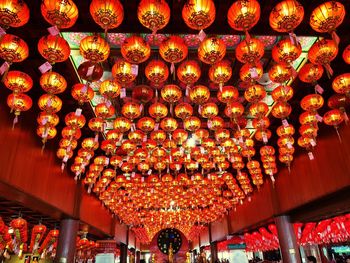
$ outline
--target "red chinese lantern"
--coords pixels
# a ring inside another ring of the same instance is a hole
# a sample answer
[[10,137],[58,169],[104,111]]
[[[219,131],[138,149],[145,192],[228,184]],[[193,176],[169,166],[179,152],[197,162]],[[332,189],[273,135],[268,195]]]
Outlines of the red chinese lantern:
[[195,84],[199,79],[201,75],[201,69],[197,62],[193,60],[187,60],[183,62],[182,62],[178,68],[177,71],[177,76],[180,81],[186,84],[187,88]]
[[202,106],[200,112],[201,116],[204,118],[209,118],[209,119],[214,117],[218,115],[219,111],[219,110],[216,104],[214,103],[207,103],[203,105]]
[[137,123],[137,128],[147,133],[153,131],[155,126],[155,120],[149,117],[144,117],[140,119],[139,119]]
[[42,138],[43,146],[44,148],[44,146],[47,141],[48,140],[52,139],[56,136],[57,132],[56,128],[52,126],[45,126],[39,125],[36,131],[38,136]]
[[238,0],[233,3],[228,11],[228,22],[231,28],[238,31],[242,31],[246,33],[248,42],[250,38],[248,32],[251,28],[257,24],[260,17],[260,6],[258,1],[254,0]]
[[222,60],[226,53],[226,46],[223,40],[215,37],[209,37],[211,38],[207,38],[203,41],[201,43],[198,49],[198,56],[201,61],[207,64],[214,64],[219,61]]
[[325,113],[323,117],[324,123],[330,126],[334,126],[338,135],[340,142],[341,140],[341,138],[338,130],[338,126],[344,121],[344,115],[341,111],[337,109],[333,109]]
[[162,42],[159,48],[159,52],[162,58],[166,61],[172,64],[171,67],[171,72],[174,72],[174,64],[180,62],[186,58],[188,53],[188,49],[184,41],[181,37],[177,36],[170,36],[169,38]]
[[48,35],[41,38],[38,43],[38,48],[39,52],[50,64],[54,64],[54,63],[66,61],[69,58],[70,54],[70,49],[69,45],[66,40],[62,37],[58,36]]
[[14,35],[8,34],[4,34],[0,39],[0,58],[11,64],[12,63],[18,62],[22,62],[24,60],[28,57],[29,53],[28,47],[25,41],[18,37]]
[[121,109],[121,112],[123,116],[131,120],[132,121],[137,118],[141,115],[141,108],[139,104],[137,103],[132,102],[128,102],[124,104]]
[[225,86],[218,92],[217,96],[218,100],[222,102],[227,104],[229,103],[237,100],[239,95],[238,90],[233,86]]
[[41,110],[46,112],[47,113],[56,113],[61,110],[62,106],[62,100],[58,97],[54,95],[49,94],[45,94],[41,96],[38,101],[38,105],[40,109]]
[[88,36],[84,38],[80,41],[80,52],[83,57],[87,60],[93,62],[91,63],[96,63],[105,61],[108,57],[110,52],[110,48],[108,42],[104,39],[101,37],[97,35],[92,35],[94,36]]
[[103,132],[105,127],[105,123],[104,119],[103,119],[99,117],[95,117],[97,118],[91,118],[89,121],[88,125],[90,129],[91,130],[98,134],[99,132]]
[[177,121],[176,120],[176,119],[169,117],[165,117],[167,118],[163,118],[160,124],[160,126],[164,131],[169,133],[172,132],[177,129],[178,125]]
[[289,64],[296,60],[301,54],[302,50],[302,48],[299,42],[293,42],[288,38],[286,39],[281,40],[273,47],[272,52],[272,58],[278,63],[283,63]]
[[82,115],[78,115],[74,112],[70,112],[72,113],[68,113],[65,117],[65,122],[66,126],[72,127],[74,129],[80,129],[85,125],[86,121],[85,116],[81,114]]
[[145,74],[147,78],[147,79],[151,81],[153,85],[158,86],[163,83],[167,80],[169,75],[169,71],[167,65],[161,60],[151,60],[147,65],[145,69]]
[[39,245],[43,239],[44,237],[44,235],[47,229],[45,225],[39,224],[40,225],[35,225],[32,229],[31,239],[30,243],[30,247],[31,251],[33,254],[36,253],[39,247]]
[[88,82],[88,83],[93,82],[100,80],[103,75],[103,68],[101,64],[97,64],[93,62],[89,61],[84,61],[86,62],[81,63],[78,68],[77,70],[80,77],[82,79]]
[[142,37],[136,36],[131,36],[125,40],[121,47],[121,53],[125,60],[126,60],[131,63],[135,63],[138,64],[143,62],[147,60],[150,56],[151,49],[149,45]]
[[82,103],[88,102],[92,100],[94,96],[94,92],[92,88],[84,84],[78,83],[73,85],[71,92],[72,97],[76,100],[77,100],[79,104],[84,104]]
[[192,132],[196,131],[197,130],[201,127],[201,122],[199,118],[194,116],[190,116],[184,120],[184,128],[189,131]]
[[161,97],[167,102],[171,104],[175,103],[175,102],[179,101],[182,96],[182,91],[180,87],[174,84],[168,84],[163,87],[161,91]]
[[115,113],[115,109],[111,103],[107,103],[104,102],[97,104],[95,108],[95,112],[97,116],[98,117],[102,117],[100,118],[106,119],[111,118]]
[[122,5],[119,0],[92,0],[90,6],[90,13],[95,22],[96,23],[102,28],[107,31],[109,29],[117,28],[122,22],[124,17],[124,10]]
[[276,64],[271,67],[268,73],[271,80],[276,83],[285,83],[291,79],[293,75],[293,71],[292,67],[284,63],[278,63],[280,64]]
[[175,109],[175,113],[176,117],[177,117],[183,120],[193,115],[193,110],[192,106],[188,103],[180,103],[176,105]]
[[132,98],[144,104],[149,102],[150,101],[151,101],[154,96],[154,93],[152,88],[146,85],[138,85],[132,89]]
[[344,62],[348,64],[350,64],[350,45],[348,45],[344,50],[342,55],[343,57]]
[[72,0],[63,0],[65,1],[57,0],[43,0],[41,6],[41,12],[45,20],[52,25],[60,29],[70,28],[74,25],[78,17],[78,8]]
[[149,113],[152,118],[156,119],[157,122],[159,122],[159,120],[167,116],[168,114],[168,108],[163,104],[159,102],[155,102],[157,103],[153,103],[149,108]]
[[278,102],[273,106],[272,111],[272,115],[276,118],[283,119],[287,118],[290,114],[292,110],[291,106],[286,102]]
[[23,72],[19,71],[10,71],[4,76],[3,81],[4,85],[15,93],[20,93],[27,92],[31,89],[33,85],[33,81],[29,75]]
[[262,102],[258,102],[251,105],[249,109],[250,114],[255,118],[260,119],[264,117],[265,117],[269,110],[269,108],[266,103]]
[[242,104],[238,102],[232,102],[228,104],[227,105],[224,111],[226,116],[234,120],[238,120],[236,119],[241,116],[244,112],[244,108]]
[[317,120],[316,115],[312,112],[307,112],[309,111],[302,113],[299,117],[299,121],[302,125],[307,124],[312,124],[316,126],[317,124]]
[[281,85],[279,86],[273,90],[271,94],[274,101],[276,102],[283,101],[287,101],[293,97],[294,92],[292,87],[288,86],[285,86]]
[[300,104],[303,110],[313,112],[317,110],[323,106],[324,102],[324,100],[322,96],[318,94],[311,94],[306,96],[301,100]]
[[335,1],[330,1],[323,3],[314,9],[310,17],[310,26],[316,31],[322,33],[328,33],[332,34],[333,40],[337,43],[339,43],[339,38],[335,32],[336,29],[343,21],[346,13],[344,5],[339,2]]
[[119,60],[113,65],[112,70],[112,74],[116,81],[123,86],[129,84],[136,79],[137,75],[137,72],[135,72],[134,65],[133,65],[125,60]]
[[264,53],[264,45],[260,40],[255,38],[251,38],[251,39],[244,41],[242,41],[237,45],[236,50],[236,59],[243,63],[252,63],[252,64],[256,63],[263,57]]
[[256,103],[260,101],[265,98],[266,94],[265,88],[262,85],[256,84],[248,87],[245,91],[244,96],[246,100],[252,103]]
[[186,25],[192,29],[198,30],[202,30],[208,27],[214,22],[216,13],[214,2],[211,0],[189,0],[184,6],[182,10],[182,17],[185,21]]
[[228,60],[222,60],[212,65],[209,70],[209,77],[211,81],[217,84],[219,84],[221,90],[224,85],[225,82],[228,82],[232,75],[232,69]]
[[15,115],[14,124],[17,123],[18,119],[18,115],[19,116],[21,112],[29,110],[32,106],[32,100],[28,95],[21,93],[19,94],[10,94],[7,99],[7,105],[11,108],[11,112],[13,111]]
[[345,73],[338,76],[334,79],[332,83],[332,87],[335,92],[340,94],[344,94],[349,97],[350,95],[350,73]]
[[77,140],[81,137],[81,133],[80,129],[74,129],[71,127],[65,127],[63,128],[61,133],[62,137],[63,138],[71,140]]
[[111,100],[119,96],[120,95],[121,87],[118,83],[112,80],[104,80],[100,85],[99,89],[99,93],[106,98],[106,99]]
[[250,64],[252,63],[245,63],[241,68],[239,73],[240,79],[244,82],[253,82],[259,80],[263,75],[263,68],[262,63],[258,62],[259,63]]
[[45,112],[40,112],[37,118],[37,122],[39,125],[56,126],[59,122],[59,117],[55,114],[54,113],[50,114]]
[[44,73],[40,78],[40,85],[44,91],[50,94],[58,94],[64,92],[67,86],[67,83],[63,76],[58,73],[51,71]]
[[201,85],[195,85],[190,91],[190,92],[189,96],[191,101],[197,104],[202,104],[208,101],[210,97],[210,93],[209,89],[205,86]]
[[24,1],[20,0],[15,0],[9,1],[5,0],[7,1],[1,1],[0,4],[0,23],[1,27],[5,28],[14,27],[19,27],[25,25],[29,20],[30,15],[30,11],[28,7]]
[[152,31],[152,34],[154,34],[159,30],[165,27],[168,23],[170,19],[170,9],[166,1],[164,0],[141,0],[138,6],[137,16],[141,24]]
[[300,70],[298,75],[300,80],[306,83],[310,83],[315,84],[322,76],[324,71],[322,66],[318,64],[306,63]]

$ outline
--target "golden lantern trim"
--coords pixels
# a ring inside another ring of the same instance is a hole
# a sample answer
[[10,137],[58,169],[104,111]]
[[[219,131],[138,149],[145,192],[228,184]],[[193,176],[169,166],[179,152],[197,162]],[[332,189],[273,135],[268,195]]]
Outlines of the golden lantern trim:
[[116,28],[121,24],[124,18],[124,11],[123,6],[120,2],[119,0],[92,0],[90,6],[90,13],[93,19],[99,26],[105,30]]
[[129,61],[127,62],[138,64],[144,62],[150,57],[151,51],[150,45],[141,37],[136,35],[126,38],[121,46],[121,53],[125,60]]
[[65,0],[61,1],[53,0],[43,0],[41,6],[41,12],[45,20],[52,25],[56,26],[60,29],[64,29],[72,27],[75,23],[78,18],[78,8],[72,0]]
[[110,53],[110,49],[109,45],[107,41],[101,37],[97,35],[92,35],[94,36],[88,36],[84,38],[80,41],[80,53],[85,59],[90,61],[94,63],[102,62],[106,60],[108,57]]
[[184,6],[182,10],[182,17],[187,26],[191,28],[192,29],[198,30],[202,30],[208,27],[214,22],[216,13],[215,5],[213,1],[214,0],[189,0]]
[[141,0],[138,6],[137,15],[139,20],[142,25],[149,29],[154,33],[159,30],[163,28],[169,23],[170,17],[171,12],[169,6],[166,1],[162,0]]

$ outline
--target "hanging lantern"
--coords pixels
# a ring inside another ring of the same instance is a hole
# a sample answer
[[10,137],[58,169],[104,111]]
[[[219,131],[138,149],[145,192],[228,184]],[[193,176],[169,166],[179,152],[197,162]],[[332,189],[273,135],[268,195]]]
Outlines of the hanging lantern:
[[316,31],[322,33],[328,33],[332,34],[333,39],[338,45],[339,41],[339,37],[335,33],[336,28],[343,22],[346,13],[344,5],[339,2],[335,1],[329,1],[324,3],[323,3],[317,7],[313,10],[310,16],[310,26]]
[[232,69],[228,60],[222,60],[212,65],[209,70],[209,77],[211,81],[217,84],[219,84],[221,90],[224,85],[225,82],[228,82],[232,75]]
[[309,111],[302,113],[299,117],[299,121],[302,125],[307,124],[311,124],[315,126],[317,126],[317,123],[318,121],[315,114],[312,112],[307,112]]
[[103,102],[96,105],[95,110],[96,116],[101,118],[106,119],[113,117],[113,116],[115,113],[115,108],[109,103],[111,102],[104,103],[106,102]]
[[332,83],[332,87],[334,91],[340,94],[344,94],[348,97],[350,97],[350,73],[345,73],[338,76],[334,79]]
[[155,141],[158,145],[159,145],[163,144],[166,138],[166,134],[164,130],[156,130],[151,133],[151,140]]
[[200,113],[203,118],[207,118],[209,119],[214,117],[218,115],[219,111],[219,110],[216,104],[214,103],[207,103],[203,105],[202,105]]
[[20,27],[24,25],[29,21],[30,15],[30,11],[28,7],[24,1],[20,0],[15,0],[9,1],[5,0],[7,1],[1,1],[0,4],[0,23],[1,27],[5,28],[14,27]]
[[124,18],[124,10],[122,5],[119,0],[92,0],[90,6],[90,13],[93,19],[100,27],[106,31],[109,29],[117,28],[122,22]]
[[[100,132],[102,133],[104,131],[105,125],[104,119],[103,119],[99,117],[95,117],[90,119],[88,124],[89,128],[97,134]],[[95,136],[95,139],[98,139],[98,137],[96,138]],[[119,140],[119,135],[118,138]]]
[[163,87],[161,91],[161,95],[162,99],[171,104],[175,103],[175,102],[179,101],[182,96],[182,91],[180,87],[174,84],[168,84]]
[[59,122],[59,117],[55,114],[54,113],[50,114],[45,112],[40,112],[37,118],[37,122],[39,125],[46,126],[44,125],[51,126],[57,126],[57,125]]
[[41,4],[41,13],[47,22],[54,26],[57,26],[59,29],[72,27],[78,19],[78,8],[72,0],[66,0],[62,1],[56,0],[44,0]]
[[219,38],[213,37],[209,37],[211,38],[206,38],[200,45],[198,49],[198,56],[201,61],[207,64],[214,64],[219,61],[222,60],[226,53],[226,46],[223,40]]
[[92,35],[94,36],[88,36],[84,38],[80,41],[80,54],[87,60],[93,63],[96,63],[105,61],[108,57],[110,53],[110,49],[109,45],[107,41],[101,37],[97,35]]
[[300,104],[303,110],[312,112],[316,111],[323,106],[324,102],[324,100],[322,96],[318,94],[311,94],[306,96],[301,100]]
[[348,45],[344,50],[342,56],[345,63],[350,64],[350,45]]
[[302,49],[302,48],[299,42],[293,42],[288,38],[286,39],[280,40],[272,49],[272,57],[276,63],[283,63],[289,64],[296,60],[301,55]]
[[54,64],[54,63],[66,61],[69,58],[70,54],[70,49],[69,45],[66,40],[62,37],[58,36],[48,35],[41,38],[38,43],[38,48],[39,52],[50,64]]
[[61,110],[62,106],[62,100],[58,97],[54,95],[46,94],[45,94],[41,96],[38,101],[38,105],[40,109],[41,110],[46,112],[47,113],[56,113]]
[[255,118],[260,119],[264,117],[265,117],[269,110],[269,108],[265,102],[259,102],[251,105],[249,109],[250,114]]
[[17,62],[21,62],[27,58],[29,54],[29,50],[27,45],[25,41],[18,37],[14,35],[8,34],[4,34],[0,39],[0,58],[11,64],[12,63]]
[[273,82],[278,83],[285,83],[291,79],[293,75],[293,71],[292,67],[284,63],[278,63],[280,64],[276,64],[271,67],[268,73],[269,77]]
[[155,120],[149,117],[144,117],[140,119],[139,119],[137,123],[137,128],[147,133],[153,131],[155,126]]
[[169,71],[167,65],[161,60],[151,60],[147,65],[145,69],[145,74],[148,80],[152,82],[153,85],[158,86],[163,83],[167,80],[169,75]]
[[188,103],[180,103],[176,105],[175,109],[175,113],[176,117],[177,117],[183,120],[193,115],[193,110],[192,106]]
[[341,141],[340,133],[339,135],[338,128],[339,124],[341,124],[344,120],[344,115],[341,111],[337,109],[334,109],[329,111],[324,114],[323,119],[326,125],[333,126],[336,130],[339,138]]
[[84,115],[78,115],[74,112],[69,112],[65,117],[65,122],[66,126],[72,127],[72,128],[76,129],[80,129],[85,125],[86,121]]
[[244,82],[250,82],[252,83],[262,78],[264,71],[263,73],[263,68],[262,63],[258,62],[253,64],[249,63],[245,63],[241,68],[239,73],[240,79]]
[[228,104],[227,105],[224,111],[226,116],[236,121],[238,117],[240,117],[244,112],[244,108],[242,104],[238,102],[232,102]]
[[128,62],[137,64],[141,63],[145,61],[150,57],[151,49],[149,45],[142,37],[136,36],[131,36],[125,40],[121,47],[121,53],[125,60],[129,61]]
[[159,122],[159,120],[167,116],[168,114],[168,109],[164,104],[157,102],[155,103],[153,103],[149,108],[149,113],[152,118],[156,119],[156,122]]
[[260,6],[258,1],[254,0],[239,0],[234,2],[231,6],[228,11],[227,18],[228,16],[228,22],[231,28],[238,31],[242,31],[246,33],[248,42],[250,38],[248,32],[248,31],[257,24],[260,17]]
[[94,96],[94,92],[92,88],[91,87],[84,84],[78,83],[73,85],[71,92],[72,97],[76,100],[77,100],[79,104],[84,104],[82,103],[88,102],[92,100]]
[[141,109],[139,104],[132,102],[128,102],[124,104],[121,109],[121,112],[123,116],[131,120],[132,121],[137,118],[141,115]]
[[197,62],[194,60],[187,60],[183,62],[182,62],[178,68],[177,71],[177,75],[178,79],[189,87],[195,84],[199,79],[201,75],[201,69]]
[[177,129],[173,132],[172,136],[173,140],[179,145],[181,145],[187,140],[188,136],[188,132],[182,129]]
[[215,19],[216,11],[214,3],[212,0],[189,0],[184,6],[182,10],[182,17],[188,27],[195,30],[202,30],[207,28],[213,23]]
[[308,58],[311,62],[315,64],[319,64],[324,66],[326,70],[328,75],[330,76],[334,73],[333,72],[330,66],[330,62],[335,59],[338,53],[338,47],[335,41],[331,40],[323,39],[321,39],[312,45],[308,52]]
[[141,0],[138,6],[138,10],[137,15],[140,22],[143,26],[151,30],[152,34],[156,34],[157,31],[165,27],[169,23],[170,17],[170,8],[165,0]]
[[242,41],[237,45],[235,54],[236,54],[237,61],[238,60],[243,63],[249,63],[253,64],[256,63],[263,57],[264,53],[264,45],[259,39],[255,38],[252,38],[248,41]]
[[290,100],[293,96],[294,92],[292,87],[288,86],[286,86],[280,85],[272,91],[271,95],[274,101],[277,102],[282,101],[286,101]]
[[259,119],[254,118],[252,122],[253,127],[256,129],[263,129],[261,130],[267,129],[270,125],[270,121],[268,117],[263,117]]
[[89,61],[84,61],[86,62],[81,63],[78,68],[77,70],[80,77],[82,79],[88,82],[89,83],[94,82],[100,80],[103,75],[103,68],[101,64],[97,64],[93,62]]
[[63,128],[61,133],[62,137],[63,138],[71,140],[77,140],[81,137],[81,133],[80,129],[74,129],[71,127],[65,127]]
[[176,119],[169,117],[165,117],[167,118],[163,118],[160,124],[160,126],[164,131],[169,133],[172,132],[177,129],[178,125],[177,121],[176,120]]
[[132,89],[132,98],[138,101],[139,101],[143,104],[150,102],[153,98],[154,96],[154,92],[152,88],[146,85],[138,85]]
[[94,138],[87,138],[83,139],[83,140],[81,144],[82,149],[84,149],[90,151],[95,151],[99,146],[98,142],[96,142]]
[[191,90],[189,95],[192,102],[193,102],[200,105],[208,101],[210,97],[210,93],[209,89],[205,86],[201,85],[195,85]]
[[188,53],[188,49],[184,41],[181,37],[177,36],[170,36],[170,37],[161,43],[159,47],[159,52],[162,58],[166,61],[172,64],[171,67],[171,72],[173,73],[175,69],[175,68],[174,64],[180,62],[186,58]]
[[111,100],[119,96],[120,95],[121,87],[118,83],[112,80],[105,80],[100,84],[99,89],[99,93],[106,98],[106,99]]
[[322,66],[318,64],[306,63],[300,70],[298,75],[300,80],[306,83],[310,83],[315,84],[322,76],[324,71]]
[[58,94],[64,92],[67,87],[67,83],[64,77],[58,73],[51,71],[44,73],[40,78],[40,85],[44,91],[50,94]]
[[272,10],[269,17],[269,22],[272,29],[278,32],[283,33],[291,33],[295,28],[299,26],[302,21],[304,17],[304,9],[302,5],[298,1],[294,0],[285,0],[278,3]]
[[247,101],[252,103],[256,103],[260,101],[265,98],[266,94],[265,88],[261,85],[257,84],[253,85],[252,85],[247,88],[244,93],[244,96]]
[[45,144],[46,141],[52,139],[56,136],[57,132],[56,128],[52,126],[45,126],[39,125],[36,131],[38,136],[42,138],[42,142]]
[[17,94],[20,93],[27,92],[31,89],[33,85],[33,81],[31,77],[27,74],[23,72],[19,71],[10,71],[4,76],[3,81],[4,85],[9,89],[13,91],[13,93]]
[[11,112],[13,111],[16,117],[15,116],[14,124],[17,123],[18,119],[17,115],[18,116],[19,116],[21,112],[29,110],[32,106],[32,100],[28,95],[21,93],[19,94],[10,94],[7,98],[7,105],[11,108]]
[[301,125],[299,129],[299,134],[304,137],[316,138],[317,136],[318,128],[313,125],[309,124],[303,124],[305,125]]
[[136,79],[137,75],[137,72],[135,72],[134,65],[133,65],[125,60],[119,60],[113,65],[112,70],[112,74],[115,79],[120,85],[124,86],[129,84]]
[[290,114],[292,110],[291,105],[286,102],[278,102],[273,106],[272,111],[272,115],[276,118],[283,119],[287,118]]
[[217,96],[218,100],[222,102],[227,104],[237,100],[239,95],[238,90],[233,86],[224,86],[217,94]]
[[199,118],[194,116],[190,116],[184,120],[184,128],[187,130],[191,132],[195,132],[197,130],[201,127],[201,122]]

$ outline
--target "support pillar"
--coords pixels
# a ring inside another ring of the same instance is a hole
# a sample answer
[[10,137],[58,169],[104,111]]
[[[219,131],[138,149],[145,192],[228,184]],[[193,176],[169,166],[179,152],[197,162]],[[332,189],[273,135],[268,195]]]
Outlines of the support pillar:
[[284,263],[301,263],[301,258],[299,248],[297,244],[295,235],[292,223],[291,224],[289,216],[284,215],[282,216],[275,217],[275,221],[277,229],[280,246],[281,251],[282,255],[282,259]]
[[55,262],[61,263],[65,263],[74,262],[74,259],[76,247],[76,238],[79,226],[79,220],[69,219],[63,219],[60,224],[60,230],[57,248],[56,256],[56,260]]
[[212,262],[216,262],[217,259],[218,261],[218,246],[217,241],[214,241],[210,243],[211,257]]
[[136,263],[140,263],[141,257],[141,251],[136,251]]
[[120,263],[127,263],[127,257],[128,249],[126,244],[122,243],[120,243]]

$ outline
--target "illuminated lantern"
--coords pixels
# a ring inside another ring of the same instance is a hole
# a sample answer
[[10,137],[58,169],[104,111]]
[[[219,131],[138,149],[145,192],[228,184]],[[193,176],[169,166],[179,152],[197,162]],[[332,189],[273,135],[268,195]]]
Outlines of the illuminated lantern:
[[41,4],[41,12],[45,20],[52,25],[58,27],[56,28],[62,29],[69,28],[74,25],[78,17],[78,8],[72,0],[66,0],[62,1],[58,0],[43,0]]
[[269,22],[272,29],[278,32],[283,33],[291,33],[295,28],[299,26],[302,21],[304,17],[304,9],[302,5],[298,1],[294,0],[285,0],[278,3],[272,10],[269,17]]
[[350,45],[348,45],[344,50],[342,56],[345,63],[350,64]]
[[144,104],[147,103],[153,99],[154,93],[152,88],[146,85],[138,85],[132,88],[132,98]]
[[60,160],[67,158],[65,159],[69,159],[72,158],[73,154],[73,152],[71,148],[70,150],[66,148],[59,148],[56,153],[56,156],[60,159],[62,159]]
[[206,38],[200,45],[198,49],[198,56],[201,61],[207,64],[214,64],[219,61],[222,60],[226,53],[226,46],[223,40],[215,37],[209,37],[211,38]]
[[[111,140],[113,142],[117,142],[120,138],[121,134],[116,130],[112,129],[114,130],[108,130],[106,133],[106,138],[107,140]],[[89,128],[90,126],[90,121],[89,123]]]
[[159,47],[159,52],[162,58],[166,61],[170,63],[171,63],[171,72],[173,73],[175,69],[175,68],[174,64],[180,62],[186,58],[188,53],[188,49],[184,41],[181,37],[177,36],[170,36],[170,37],[161,43]]
[[189,0],[184,6],[182,10],[182,17],[185,21],[186,25],[192,29],[198,30],[202,30],[208,27],[214,22],[216,13],[214,2],[211,0]]
[[276,102],[283,101],[287,101],[293,97],[294,92],[292,87],[288,86],[285,86],[281,85],[279,86],[273,90],[271,94],[274,101]]
[[199,118],[194,116],[190,116],[184,120],[184,128],[189,131],[192,132],[196,131],[197,130],[201,127],[201,122]]
[[195,85],[190,91],[190,92],[189,96],[191,101],[199,105],[204,103],[208,101],[210,97],[210,93],[209,89],[205,86],[201,85]]
[[78,83],[73,85],[71,92],[72,97],[76,100],[77,100],[79,104],[84,104],[82,103],[88,102],[92,100],[94,96],[94,92],[92,88],[84,84]]
[[163,87],[161,91],[161,95],[162,99],[171,104],[171,110],[172,112],[173,103],[179,101],[182,96],[182,91],[180,87],[174,84],[168,84]]
[[299,117],[299,121],[302,125],[307,124],[312,124],[316,126],[318,121],[315,114],[311,112],[307,112],[309,111],[302,113]]
[[166,1],[164,0],[141,0],[138,6],[137,16],[141,24],[152,31],[152,34],[154,34],[159,30],[165,27],[168,23],[170,19],[170,9]]
[[241,68],[239,73],[240,79],[244,82],[253,82],[259,79],[263,76],[263,68],[262,63],[258,62],[258,63],[251,64],[249,63],[245,63]]
[[267,129],[270,125],[270,123],[269,118],[265,117],[263,117],[259,119],[253,119],[252,124],[255,129]]
[[67,83],[64,77],[58,73],[51,71],[44,73],[40,78],[40,85],[44,91],[50,94],[58,94],[64,92],[67,87]]
[[238,120],[236,119],[241,116],[244,112],[244,108],[242,104],[238,102],[234,102],[227,104],[224,111],[226,116],[234,120]]
[[309,83],[314,84],[322,77],[324,70],[322,66],[318,64],[306,63],[300,70],[298,75],[300,80],[306,83]]
[[25,41],[18,37],[14,35],[8,34],[4,34],[0,39],[0,58],[11,64],[12,63],[17,62],[21,62],[27,58],[29,54],[28,46],[27,45]]
[[59,117],[55,114],[49,114],[45,112],[40,112],[37,118],[37,121],[39,125],[56,126],[59,122]]
[[112,74],[116,81],[123,86],[129,84],[136,79],[137,75],[137,71],[135,69],[134,65],[124,60],[119,60],[113,65],[112,70]]
[[291,105],[286,102],[278,102],[273,106],[272,111],[272,115],[276,118],[283,119],[287,118],[290,114],[292,110]]
[[166,81],[169,75],[169,71],[167,65],[161,60],[151,60],[147,65],[145,69],[145,74],[147,78],[147,79],[151,81],[153,85],[158,86]]
[[80,41],[80,54],[87,60],[93,62],[91,63],[96,63],[105,61],[108,57],[110,52],[110,48],[108,42],[104,39],[101,37],[97,35],[92,35],[94,36],[88,36],[84,38]]
[[69,58],[70,54],[70,49],[69,45],[66,40],[62,37],[58,36],[48,35],[41,38],[38,43],[38,48],[39,52],[50,64],[54,64],[54,63],[66,61]]
[[202,105],[200,113],[203,118],[209,118],[209,119],[214,117],[218,115],[219,111],[219,110],[216,104],[214,103],[207,103],[203,105]]
[[62,137],[63,138],[71,140],[77,140],[81,137],[81,133],[80,129],[74,129],[71,127],[65,127],[63,128],[61,133]]
[[180,103],[175,106],[175,113],[176,117],[177,117],[183,120],[193,115],[193,110],[192,106],[188,103]]
[[169,133],[172,132],[177,129],[178,125],[178,124],[176,120],[176,119],[169,117],[167,117],[163,119],[162,120],[160,124],[160,126],[164,131]]
[[112,80],[105,80],[100,84],[99,89],[99,93],[106,98],[106,99],[111,100],[119,96],[120,95],[121,87],[118,83]]
[[25,25],[29,20],[30,15],[30,11],[28,7],[24,1],[20,0],[12,0],[10,1],[6,0],[0,2],[0,23],[1,27],[5,28],[12,27],[19,27]]
[[47,140],[53,139],[56,136],[57,132],[56,128],[52,126],[45,126],[39,125],[36,131],[38,136],[42,138],[42,142],[45,144]]
[[46,112],[47,113],[56,113],[61,110],[62,106],[62,100],[58,97],[54,95],[46,94],[45,94],[41,96],[38,101],[38,105],[40,109],[41,110]]
[[230,65],[230,62],[226,60],[222,60],[212,65],[209,70],[209,77],[211,81],[217,84],[219,84],[220,88],[221,90],[225,82],[229,81],[232,75],[232,69]]
[[284,63],[278,63],[280,64],[276,64],[271,67],[268,73],[271,80],[276,83],[284,83],[288,81],[292,78],[293,74],[293,70],[292,67]]
[[350,73],[345,73],[338,76],[334,79],[332,83],[332,87],[334,91],[340,94],[344,94],[348,97],[350,97]]
[[7,98],[7,104],[11,109],[11,113],[13,110],[16,117],[15,116],[14,125],[18,120],[18,116],[19,116],[21,112],[29,110],[32,106],[32,100],[28,95],[21,93],[17,94],[10,94]]
[[252,38],[248,41],[243,41],[238,44],[236,48],[236,57],[240,62],[245,63],[249,63],[253,64],[259,61],[264,55],[264,45],[259,39],[255,38]]
[[95,151],[99,146],[98,142],[96,142],[94,138],[87,138],[83,139],[83,140],[81,144],[82,149],[84,149],[90,151]]
[[337,109],[333,109],[325,113],[323,117],[324,123],[331,126],[334,126],[340,139],[340,134],[339,136],[338,128],[339,124],[343,122],[344,120],[344,115],[341,111]]
[[144,132],[148,132],[146,133],[153,131],[155,126],[155,120],[149,117],[144,117],[140,119],[139,119],[137,123],[137,128],[143,131]]
[[32,229],[31,239],[30,244],[31,253],[36,253],[39,247],[39,245],[43,239],[47,229],[45,225],[39,224],[37,225],[35,225]]
[[188,135],[187,131],[186,131],[182,129],[177,129],[173,132],[172,136],[173,140],[179,145],[181,145],[187,140],[188,136]]
[[111,118],[115,113],[115,109],[110,103],[106,103],[102,102],[102,103],[97,104],[95,108],[95,112],[98,118],[99,117],[105,119]]
[[233,86],[224,86],[217,94],[217,96],[218,100],[222,102],[227,104],[237,100],[239,95],[238,90]]
[[80,129],[85,125],[86,121],[84,115],[76,115],[75,112],[70,112],[72,113],[68,113],[65,117],[65,122],[66,126],[72,127],[72,128],[76,129]]
[[261,100],[265,98],[266,94],[266,92],[263,86],[258,84],[254,85],[252,85],[248,87],[245,91],[244,96],[247,101],[253,103],[259,102]]
[[227,18],[228,16],[228,22],[231,28],[238,31],[242,31],[246,33],[247,38],[248,42],[250,38],[248,32],[252,27],[256,25],[260,17],[260,6],[258,1],[254,0],[236,0],[231,6],[228,11]]
[[3,77],[3,82],[6,87],[11,90],[16,94],[20,93],[27,92],[31,89],[33,85],[33,81],[31,77],[27,74],[23,72],[19,71],[10,71]]
[[338,47],[335,41],[331,40],[323,39],[321,39],[312,45],[308,52],[308,58],[311,62],[315,64],[319,64],[324,66],[326,70],[328,75],[330,76],[334,73],[333,72],[330,66],[330,62],[335,59],[338,53]]
[[195,84],[199,79],[201,75],[201,69],[197,62],[193,60],[187,60],[183,62],[182,62],[178,68],[177,71],[177,76],[180,81],[186,84],[187,88]]
[[168,114],[168,108],[163,104],[159,102],[154,102],[149,108],[149,113],[152,118],[156,119],[156,122],[159,122],[159,120],[167,116]]
[[318,94],[311,94],[306,96],[301,100],[300,104],[303,110],[313,112],[322,107],[324,103],[324,100],[322,96]]
[[88,83],[93,82],[100,80],[103,75],[103,68],[101,64],[97,64],[93,62],[89,61],[84,61],[86,62],[81,63],[78,68],[77,70],[80,77],[84,80],[88,82]]
[[317,136],[318,128],[313,125],[309,124],[305,124],[300,126],[299,131],[300,135],[304,137],[316,138]]
[[141,115],[141,108],[139,104],[132,102],[128,102],[124,104],[121,109],[121,112],[123,116],[131,120],[132,121],[137,118]]
[[314,9],[310,16],[310,26],[316,31],[322,33],[328,33],[332,34],[333,40],[337,43],[339,43],[339,38],[335,32],[336,29],[343,21],[346,13],[344,5],[339,2],[335,1],[330,1],[323,3]]
[[278,63],[283,63],[289,64],[296,60],[301,54],[302,50],[302,48],[299,42],[294,43],[288,38],[286,39],[281,40],[273,47],[272,52],[272,58]]
[[91,118],[89,121],[88,125],[90,129],[91,130],[95,132],[95,133],[102,132],[103,132],[105,127],[105,123],[103,119],[98,117],[94,117],[96,118]]
[[117,28],[122,22],[124,17],[124,10],[122,5],[119,0],[92,0],[90,6],[90,13],[94,21],[102,28],[106,31],[109,29]]
[[132,142],[138,145],[142,143],[144,137],[144,133],[139,130],[135,130],[134,132],[129,132],[128,137]]
[[150,56],[151,49],[149,45],[142,37],[136,36],[132,36],[128,38],[127,38],[121,46],[121,53],[125,60],[126,60],[131,63],[135,63],[138,64],[143,62],[147,60]]

